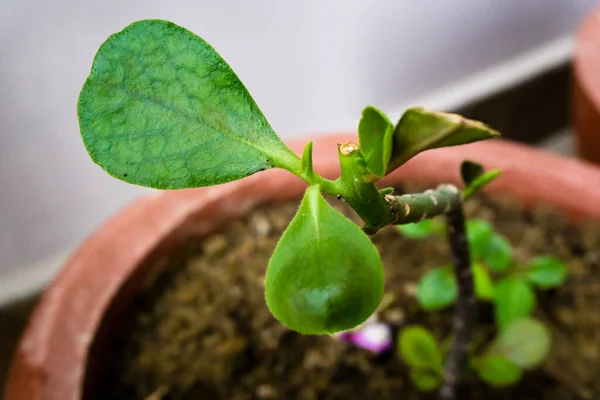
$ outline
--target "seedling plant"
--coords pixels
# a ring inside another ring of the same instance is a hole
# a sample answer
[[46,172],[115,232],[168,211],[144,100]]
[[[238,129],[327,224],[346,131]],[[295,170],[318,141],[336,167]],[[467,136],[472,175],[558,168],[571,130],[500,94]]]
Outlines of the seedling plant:
[[[525,263],[520,263],[515,260],[511,244],[485,220],[473,219],[467,221],[467,238],[471,252],[471,267],[474,280],[475,297],[482,302],[488,302],[493,305],[496,336],[489,342],[478,340],[472,341],[467,365],[478,374],[481,379],[496,387],[508,386],[516,383],[521,379],[523,371],[537,367],[546,357],[550,350],[550,333],[542,323],[531,317],[536,301],[534,289],[547,290],[560,286],[567,278],[567,267],[561,260],[549,255],[538,256]],[[403,329],[399,334],[397,347],[401,357],[411,369],[411,377],[416,386],[425,391],[435,390],[441,383],[443,375],[442,364],[444,349],[431,332],[422,326],[414,325]],[[418,282],[417,300],[422,308],[428,311],[442,310],[457,301],[457,279],[451,266],[441,266],[429,270]],[[430,219],[417,223],[397,226],[401,233],[409,239],[421,240],[445,235],[446,226],[442,220]]]
[[[82,139],[92,159],[114,177],[133,184],[161,189],[182,189],[216,185],[241,179],[271,168],[284,169],[306,182],[308,186],[298,211],[281,237],[267,267],[265,279],[265,301],[275,318],[291,329],[304,334],[330,334],[355,328],[369,318],[377,308],[384,293],[384,275],[379,255],[369,237],[385,226],[412,223],[443,215],[456,279],[452,300],[455,304],[452,342],[443,362],[436,354],[435,366],[441,380],[440,398],[455,399],[455,388],[466,360],[472,337],[472,318],[475,303],[472,270],[462,205],[465,200],[496,177],[500,171],[484,171],[476,162],[466,161],[460,166],[465,188],[461,190],[449,183],[421,193],[395,195],[393,188],[379,188],[378,181],[424,150],[453,146],[499,137],[499,133],[482,123],[451,114],[416,108],[408,109],[394,125],[378,108],[367,106],[358,125],[358,142],[339,143],[340,177],[334,180],[326,179],[313,168],[312,143],[308,142],[300,158],[291,151],[275,133],[244,86],[229,66],[209,44],[193,33],[168,21],[146,20],[136,22],[110,37],[99,49],[78,100],[78,116]],[[364,222],[360,228],[329,205],[323,194],[334,196],[348,203]],[[417,348],[404,339],[404,347]],[[409,268],[398,259],[398,268]],[[503,290],[499,282],[495,290]]]

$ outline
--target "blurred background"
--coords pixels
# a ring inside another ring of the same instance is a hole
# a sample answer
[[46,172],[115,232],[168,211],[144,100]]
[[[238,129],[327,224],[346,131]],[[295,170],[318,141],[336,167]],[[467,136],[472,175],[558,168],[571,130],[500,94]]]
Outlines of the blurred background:
[[195,32],[212,44],[237,72],[277,132],[285,138],[355,129],[363,107],[368,104],[378,106],[396,120],[405,106],[415,104],[478,116],[517,140],[535,142],[567,125],[568,64],[572,53],[574,30],[595,2],[591,0],[452,0],[422,1],[394,0],[314,0],[292,1],[266,0],[143,1],[125,0],[84,1],[80,0],[1,0],[0,5],[0,304],[36,292],[56,271],[70,251],[110,215],[146,190],[113,179],[92,163],[81,143],[76,116],[76,100],[98,47],[110,35],[136,20],[148,18],[168,19]]

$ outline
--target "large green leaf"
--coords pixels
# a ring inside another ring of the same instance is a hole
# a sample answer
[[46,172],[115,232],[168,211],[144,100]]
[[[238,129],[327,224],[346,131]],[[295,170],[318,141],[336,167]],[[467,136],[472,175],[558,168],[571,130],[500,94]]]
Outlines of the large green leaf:
[[246,89],[229,66],[209,44],[191,32],[168,21],[146,20],[132,23],[122,31],[111,36],[100,48],[95,58],[91,72],[82,89],[78,104],[78,116],[83,141],[93,160],[113,176],[131,183],[163,189],[173,189],[213,185],[239,179],[265,169],[277,167],[300,171],[300,161],[281,141],[274,132]]
[[428,149],[465,144],[477,141],[499,137],[499,133],[481,122],[467,119],[459,115],[435,111],[431,111],[420,108],[411,108],[404,113],[395,128],[393,137],[394,141],[391,159],[388,168],[389,172],[401,165],[417,154]]
[[358,130],[359,142],[360,150],[365,160],[367,168],[374,175],[379,178],[383,177],[386,173],[387,167],[391,156],[394,126],[383,112],[372,106],[368,106],[363,111]]
[[382,265],[377,250],[367,235],[355,224],[332,208],[322,197],[317,185],[308,188],[296,215],[282,236],[270,260],[265,280],[266,302],[273,315],[282,323],[297,332],[309,334],[324,334],[350,329],[365,321],[376,309],[383,295],[384,281]]

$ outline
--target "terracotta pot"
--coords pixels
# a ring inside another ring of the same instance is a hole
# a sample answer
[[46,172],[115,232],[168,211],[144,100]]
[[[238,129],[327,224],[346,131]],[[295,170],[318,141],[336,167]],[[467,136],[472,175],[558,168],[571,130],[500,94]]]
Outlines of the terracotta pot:
[[576,133],[578,150],[582,158],[600,164],[600,73],[600,16],[600,7],[588,16],[581,26],[577,34],[573,68],[572,109],[572,118]]
[[[217,229],[229,219],[240,216],[259,203],[298,198],[306,185],[285,171],[271,170],[234,183],[204,189],[161,192],[138,200],[109,220],[79,248],[44,294],[23,336],[15,356],[5,394],[4,400],[81,400],[87,385],[93,385],[95,354],[100,354],[103,344],[114,325],[112,324],[134,292],[141,287],[156,267],[160,268],[173,246],[193,234],[206,234]],[[576,219],[585,218],[600,221],[600,184],[600,169],[588,164],[508,142],[490,141],[466,146],[429,151],[416,157],[384,180],[389,185],[409,181],[431,184],[446,182],[459,183],[459,164],[465,158],[481,162],[488,168],[500,168],[504,171],[501,177],[489,187],[487,191],[512,194],[527,204],[543,203],[552,205]],[[348,134],[318,138],[314,142],[316,171],[333,179],[338,172],[336,144],[356,139]],[[305,141],[292,143],[293,150],[300,152]]]

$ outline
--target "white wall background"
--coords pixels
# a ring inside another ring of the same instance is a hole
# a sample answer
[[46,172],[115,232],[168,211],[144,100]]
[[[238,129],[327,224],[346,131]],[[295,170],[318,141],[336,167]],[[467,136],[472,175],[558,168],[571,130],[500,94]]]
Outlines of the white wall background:
[[100,0],[0,0],[0,271],[20,272],[19,268],[77,244],[105,218],[145,190],[111,179],[90,161],[80,141],[75,110],[79,90],[88,73],[95,51],[108,36],[135,20],[147,18],[169,19],[203,36],[221,53],[242,79],[278,133],[285,137],[354,127],[363,106],[370,103],[388,110],[450,83],[486,69],[572,31],[587,10],[596,2],[589,0],[278,0]]

